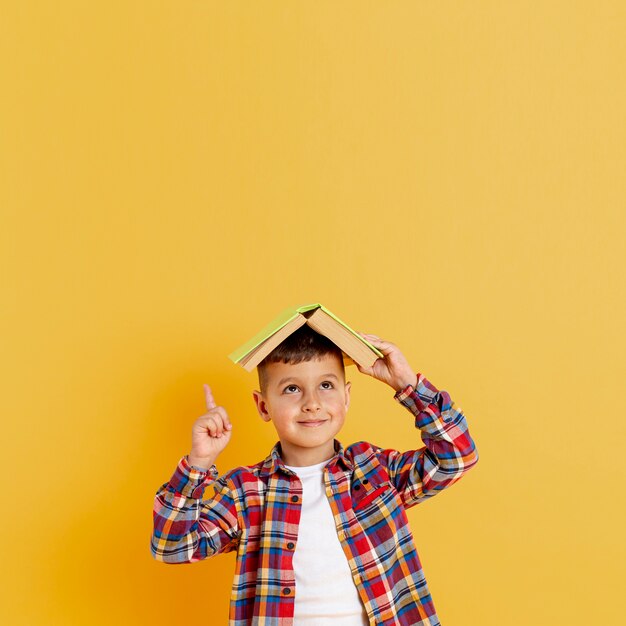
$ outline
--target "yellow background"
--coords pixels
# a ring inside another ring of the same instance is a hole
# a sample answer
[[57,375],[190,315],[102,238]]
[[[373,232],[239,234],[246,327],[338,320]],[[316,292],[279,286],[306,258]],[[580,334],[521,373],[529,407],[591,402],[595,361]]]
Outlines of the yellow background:
[[[499,626],[617,624],[623,619],[624,507],[624,254],[626,143],[626,11],[622,1],[413,1],[377,2],[35,1],[3,2],[0,36],[3,96],[0,100],[0,178],[2,295],[2,623],[14,625],[226,624],[233,555],[174,567],[153,560],[149,550],[154,494],[190,447],[190,425],[205,410],[202,383],[208,382],[234,422],[233,441],[218,462],[221,469],[261,460],[275,441],[273,429],[258,418],[251,398],[257,376],[231,363],[226,356],[286,306],[319,300],[355,328],[397,342],[413,365],[464,409],[481,461],[458,485],[410,511],[412,531],[443,626]],[[421,443],[406,410],[394,404],[392,390],[350,368],[354,396],[341,441],[367,440],[404,449]]]

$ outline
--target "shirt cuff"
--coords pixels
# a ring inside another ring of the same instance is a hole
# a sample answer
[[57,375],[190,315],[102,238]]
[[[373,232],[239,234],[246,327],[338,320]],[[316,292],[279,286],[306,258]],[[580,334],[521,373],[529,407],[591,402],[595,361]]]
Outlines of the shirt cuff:
[[410,408],[412,404],[420,411],[424,410],[434,401],[439,390],[429,381],[425,377],[422,373],[417,373],[417,388],[410,384],[395,393],[393,398],[402,404]]
[[410,385],[396,393],[394,397],[414,415],[416,427],[434,438],[445,437],[448,430],[455,427],[458,416],[464,418],[459,409],[452,409],[454,404],[446,391],[439,390],[422,374],[418,374],[417,390]]
[[180,459],[180,460],[169,482],[170,487],[176,492],[180,494],[186,498],[201,499],[207,486],[216,480],[218,476],[218,472],[214,464],[209,469],[203,469],[189,464],[187,454]]

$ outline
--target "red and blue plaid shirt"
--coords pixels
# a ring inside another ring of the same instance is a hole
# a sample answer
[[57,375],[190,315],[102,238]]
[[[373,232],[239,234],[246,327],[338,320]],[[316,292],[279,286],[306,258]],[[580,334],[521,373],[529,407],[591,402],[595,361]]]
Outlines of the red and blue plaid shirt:
[[[479,460],[477,449],[469,433],[465,416],[446,391],[439,391],[419,372],[416,390],[410,384],[393,397],[412,413],[424,444],[420,449],[404,452],[381,448],[363,441],[345,448],[335,440],[336,453],[324,469],[325,487],[342,547],[350,566],[354,583],[373,626],[440,626],[409,526],[405,510],[435,495],[456,482]],[[151,551],[154,559],[173,564],[188,563],[233,550],[237,552],[229,615],[229,626],[292,626],[296,590],[293,563],[302,503],[302,485],[297,475],[284,467],[278,442],[267,458],[256,465],[236,468],[220,477],[214,465],[206,471],[190,466],[186,456],[182,458],[170,480],[158,489],[154,501]],[[206,487],[213,487],[209,500],[202,500]]]

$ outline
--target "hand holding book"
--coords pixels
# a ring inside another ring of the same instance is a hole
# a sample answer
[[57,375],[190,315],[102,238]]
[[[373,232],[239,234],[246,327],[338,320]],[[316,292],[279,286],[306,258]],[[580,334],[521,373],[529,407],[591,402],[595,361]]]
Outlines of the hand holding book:
[[370,367],[364,367],[356,363],[357,368],[360,372],[373,377],[391,386],[396,392],[402,390],[409,384],[416,388],[417,386],[417,376],[400,350],[395,344],[381,339],[375,335],[362,333],[359,332],[360,335],[379,350],[385,356],[377,359]]

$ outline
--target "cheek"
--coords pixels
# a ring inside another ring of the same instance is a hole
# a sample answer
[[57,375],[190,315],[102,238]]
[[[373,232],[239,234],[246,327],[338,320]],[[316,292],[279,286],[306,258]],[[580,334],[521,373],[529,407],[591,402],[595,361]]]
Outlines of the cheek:
[[288,419],[298,412],[299,405],[297,400],[293,397],[286,397],[277,404],[277,409],[284,418],[284,419]]
[[295,394],[282,396],[277,399],[274,405],[277,411],[285,411],[283,412],[293,411],[294,407],[298,406],[298,396]]
[[338,396],[333,399],[333,405],[344,410],[348,401],[348,398],[342,396]]
[[294,396],[288,395],[281,395],[274,400],[272,404],[276,412],[279,412],[287,410],[294,404]]

